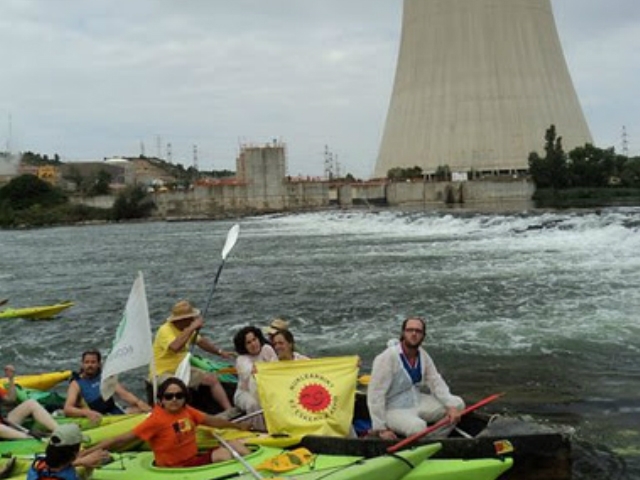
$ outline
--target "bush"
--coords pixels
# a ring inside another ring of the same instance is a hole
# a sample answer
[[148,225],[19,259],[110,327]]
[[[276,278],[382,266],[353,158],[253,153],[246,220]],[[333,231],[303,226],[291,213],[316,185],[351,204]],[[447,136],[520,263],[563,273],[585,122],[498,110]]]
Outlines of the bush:
[[59,189],[44,181],[34,175],[26,174],[17,177],[13,179],[6,185],[0,189],[0,206],[16,211],[21,210],[28,209],[36,205],[46,208],[53,207],[67,203],[68,199],[67,195]]
[[117,221],[128,219],[132,219],[145,218],[151,215],[152,211],[156,208],[155,204],[142,185],[134,185],[125,189],[119,193],[112,208],[113,219]]

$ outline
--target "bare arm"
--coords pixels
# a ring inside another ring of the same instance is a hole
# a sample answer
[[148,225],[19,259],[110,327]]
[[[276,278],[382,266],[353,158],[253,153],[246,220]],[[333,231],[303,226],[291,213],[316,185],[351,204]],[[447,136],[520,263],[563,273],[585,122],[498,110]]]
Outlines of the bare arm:
[[4,367],[4,371],[5,375],[8,379],[8,384],[7,393],[5,399],[9,402],[15,402],[16,398],[15,375],[15,369],[13,365],[9,364]]
[[85,417],[93,423],[99,423],[102,417],[100,413],[92,410],[87,407],[80,407],[81,399],[81,395],[80,388],[77,382],[74,379],[69,385],[63,411],[64,411],[65,415],[71,417]]
[[120,398],[131,406],[139,409],[143,411],[147,412],[151,411],[151,407],[144,401],[139,398],[134,394],[126,389],[125,387],[118,383],[116,387],[115,392]]
[[86,450],[85,451],[84,455],[93,455],[96,451],[108,450],[114,447],[117,447],[125,445],[139,438],[132,432],[126,432],[122,434],[105,440]]
[[110,456],[108,451],[100,449],[90,451],[86,450],[81,451],[73,463],[73,467],[81,467],[85,472],[79,471],[80,478],[87,479],[91,478],[91,475],[94,469],[110,459]]
[[183,349],[187,344],[190,340],[192,336],[198,329],[202,327],[204,323],[201,317],[197,317],[196,319],[192,321],[190,325],[183,329],[177,337],[169,344],[168,348],[172,351],[176,353]]
[[213,354],[218,355],[226,359],[230,359],[235,356],[233,352],[228,352],[216,346],[213,341],[206,337],[200,337],[197,342],[197,345],[204,350],[208,352]]
[[210,427],[217,428],[230,428],[248,431],[251,430],[251,425],[246,422],[239,422],[235,423],[212,415],[206,415],[203,424]]

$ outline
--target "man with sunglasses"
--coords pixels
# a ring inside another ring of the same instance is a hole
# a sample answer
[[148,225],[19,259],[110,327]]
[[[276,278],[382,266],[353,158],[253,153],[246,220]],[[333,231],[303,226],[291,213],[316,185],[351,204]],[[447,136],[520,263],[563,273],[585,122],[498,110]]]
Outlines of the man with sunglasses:
[[397,434],[408,436],[415,434],[425,429],[428,422],[433,423],[446,416],[453,425],[458,422],[465,405],[461,398],[450,393],[449,388],[439,373],[432,359],[422,347],[426,332],[425,320],[418,317],[409,317],[403,321],[400,342],[391,345],[374,359],[367,395],[367,401],[372,421],[372,432],[384,439],[395,440]]
[[195,467],[232,459],[235,454],[246,455],[251,453],[241,440],[229,440],[223,448],[216,448],[200,453],[197,444],[197,425],[204,425],[215,428],[250,430],[252,426],[245,422],[233,423],[225,419],[207,414],[188,405],[188,387],[177,377],[168,377],[158,388],[157,402],[151,413],[130,431],[106,440],[87,450],[89,452],[125,445],[137,439],[147,442],[154,454],[154,462],[156,467]]

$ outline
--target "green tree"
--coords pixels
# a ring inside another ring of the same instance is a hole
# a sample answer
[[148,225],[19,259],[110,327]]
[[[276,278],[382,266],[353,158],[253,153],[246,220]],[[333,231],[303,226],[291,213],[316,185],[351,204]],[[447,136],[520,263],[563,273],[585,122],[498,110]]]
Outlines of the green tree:
[[451,170],[449,166],[447,165],[441,165],[437,167],[435,174],[435,178],[442,181],[449,181],[451,178]]
[[535,152],[531,152],[528,159],[530,173],[535,183],[538,188],[549,188],[560,189],[569,186],[569,170],[567,164],[567,156],[562,147],[562,137],[557,136],[555,126],[551,125],[547,130],[545,134],[545,157],[541,157]]
[[85,178],[80,171],[80,169],[76,165],[72,165],[69,169],[66,174],[62,177],[74,184],[77,191],[82,192],[84,188]]
[[403,180],[415,178],[422,178],[423,174],[422,168],[418,166],[413,167],[405,168],[398,167],[388,170],[387,174],[387,178],[391,180]]
[[108,195],[110,192],[110,184],[112,180],[111,174],[105,170],[98,171],[94,180],[89,190],[89,194],[94,196],[101,195]]
[[601,149],[596,147],[591,144],[587,144],[583,147],[577,147],[569,153],[569,169],[571,180],[571,185],[577,187],[602,187],[607,186],[610,178],[618,175],[621,167],[613,148],[605,149]]
[[629,159],[625,162],[624,166],[621,171],[620,176],[623,185],[630,187],[640,187],[640,157],[634,157]]
[[68,198],[61,190],[56,188],[47,182],[34,175],[26,174],[17,177],[13,179],[6,185],[0,188],[0,206],[14,210],[24,210],[36,205],[46,208],[54,207],[68,202]]
[[117,221],[128,219],[144,218],[150,216],[155,206],[153,200],[147,192],[145,187],[141,185],[134,185],[124,189],[117,197],[112,208],[113,218]]

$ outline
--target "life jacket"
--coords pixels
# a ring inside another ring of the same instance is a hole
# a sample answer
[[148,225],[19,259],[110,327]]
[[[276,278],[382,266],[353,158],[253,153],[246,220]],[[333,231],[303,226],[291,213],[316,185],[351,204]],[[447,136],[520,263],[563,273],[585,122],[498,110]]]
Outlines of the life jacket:
[[44,457],[37,457],[34,461],[27,475],[27,480],[80,480],[72,464],[59,471],[51,471],[47,465]]
[[115,403],[112,397],[106,400],[102,398],[100,390],[101,374],[98,375],[92,378],[82,378],[79,374],[74,372],[72,379],[78,383],[81,395],[84,401],[90,409],[103,414],[120,414],[124,413]]

